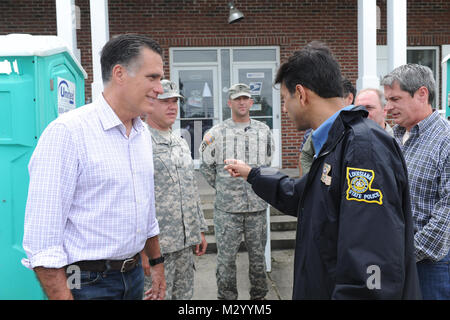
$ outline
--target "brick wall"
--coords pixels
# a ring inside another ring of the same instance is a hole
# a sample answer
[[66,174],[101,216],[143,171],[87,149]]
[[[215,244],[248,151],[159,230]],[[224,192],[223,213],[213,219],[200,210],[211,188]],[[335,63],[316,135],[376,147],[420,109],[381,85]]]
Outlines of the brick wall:
[[[321,40],[328,44],[341,64],[343,74],[355,84],[357,76],[357,0],[277,0],[235,0],[236,7],[244,13],[245,19],[233,25],[227,24],[228,13],[227,0],[109,0],[110,36],[121,33],[131,32],[147,34],[157,40],[163,48],[165,60],[168,61],[170,47],[197,46],[256,46],[275,45],[280,46],[281,63],[285,61],[290,54],[312,40]],[[450,20],[447,15],[450,10],[450,0],[408,0],[408,45],[437,45],[450,43]],[[0,4],[0,34],[23,32],[34,34],[56,34],[55,0],[30,1],[22,0],[2,0]],[[91,64],[89,0],[75,0],[81,11],[81,30],[77,30],[78,46],[81,50],[82,64],[89,76],[86,82],[86,99],[90,100],[91,95],[92,69]],[[282,130],[282,167],[296,167],[298,158],[298,150],[303,134],[297,131],[284,113],[281,120]],[[382,22],[377,39],[378,44],[386,44],[386,0],[378,0],[377,5],[381,7]],[[165,74],[170,74],[168,63],[166,63]]]
[[55,1],[47,0],[48,1],[30,0],[2,0],[0,3],[0,34],[19,33],[26,33],[44,35],[56,35],[56,16]]
[[[357,66],[354,62],[357,58],[357,22],[355,13],[357,4],[354,0],[340,1],[274,1],[270,0],[248,1],[235,1],[236,7],[244,13],[245,18],[238,23],[230,25],[227,23],[228,13],[227,1],[194,0],[174,1],[155,0],[151,4],[147,1],[135,1],[135,6],[131,7],[127,5],[127,1],[116,1],[110,11],[111,33],[124,32],[123,27],[128,32],[137,32],[145,30],[163,46],[168,58],[168,48],[172,46],[253,46],[276,45],[280,46],[281,63],[293,52],[312,40],[323,40],[329,44],[338,58],[342,60],[343,71],[354,83],[357,76]],[[281,121],[282,133],[282,167],[296,167],[298,162],[298,150],[302,135],[294,127],[285,114],[282,114]],[[119,19],[131,22],[124,25]]]

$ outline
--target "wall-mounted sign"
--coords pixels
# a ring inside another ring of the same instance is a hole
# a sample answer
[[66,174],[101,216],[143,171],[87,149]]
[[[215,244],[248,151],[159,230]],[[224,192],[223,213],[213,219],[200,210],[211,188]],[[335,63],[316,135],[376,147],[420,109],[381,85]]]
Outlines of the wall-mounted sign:
[[254,103],[250,109],[250,111],[261,111],[262,109],[262,105],[260,103],[256,103],[255,105]]
[[261,95],[262,83],[263,82],[250,82],[249,85],[251,93],[251,95]]
[[76,105],[75,101],[76,84],[68,80],[58,77],[57,80],[58,85],[57,86],[57,96],[58,110],[58,114],[61,114],[71,110],[75,109]]
[[246,75],[248,79],[262,78],[266,77],[264,76],[264,72],[255,72],[251,73],[247,73]]

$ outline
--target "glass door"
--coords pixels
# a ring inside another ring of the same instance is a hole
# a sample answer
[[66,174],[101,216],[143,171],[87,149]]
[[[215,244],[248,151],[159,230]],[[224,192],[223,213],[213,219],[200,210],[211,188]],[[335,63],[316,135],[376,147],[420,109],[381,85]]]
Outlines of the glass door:
[[180,135],[187,141],[191,151],[191,155],[196,165],[198,165],[199,154],[198,150],[204,134],[208,130],[218,121],[218,102],[219,100],[217,92],[217,67],[177,67],[174,73],[172,80],[176,82],[180,89],[180,93],[185,97],[185,101],[180,101],[178,117],[173,129],[180,130]]
[[281,148],[279,136],[280,132],[280,99],[279,92],[276,91],[273,85],[274,77],[276,70],[276,63],[271,64],[266,62],[257,64],[251,63],[241,63],[233,65],[233,79],[232,83],[244,83],[250,86],[254,103],[250,111],[250,118],[266,123],[272,131],[274,138],[276,151],[272,162],[272,166],[279,167],[280,161],[279,153]]

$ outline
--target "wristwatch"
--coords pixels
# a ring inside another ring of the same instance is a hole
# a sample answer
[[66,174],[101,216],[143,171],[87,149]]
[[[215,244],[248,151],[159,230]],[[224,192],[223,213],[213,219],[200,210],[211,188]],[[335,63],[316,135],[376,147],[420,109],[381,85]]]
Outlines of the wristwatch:
[[164,257],[162,256],[159,257],[154,259],[149,259],[149,262],[150,266],[154,266],[161,263],[164,263]]

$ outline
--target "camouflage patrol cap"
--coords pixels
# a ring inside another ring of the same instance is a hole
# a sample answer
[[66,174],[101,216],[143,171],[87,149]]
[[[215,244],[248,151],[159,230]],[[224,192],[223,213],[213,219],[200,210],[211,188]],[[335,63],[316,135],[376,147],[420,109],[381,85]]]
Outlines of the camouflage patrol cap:
[[185,99],[184,98],[179,92],[176,84],[169,80],[165,79],[160,81],[164,92],[163,93],[158,95],[158,99],[166,99],[176,97],[181,99]]
[[250,98],[251,98],[251,91],[249,86],[245,84],[241,83],[237,83],[239,84],[235,84],[229,88],[228,93],[229,99],[233,100],[241,96],[246,96]]

